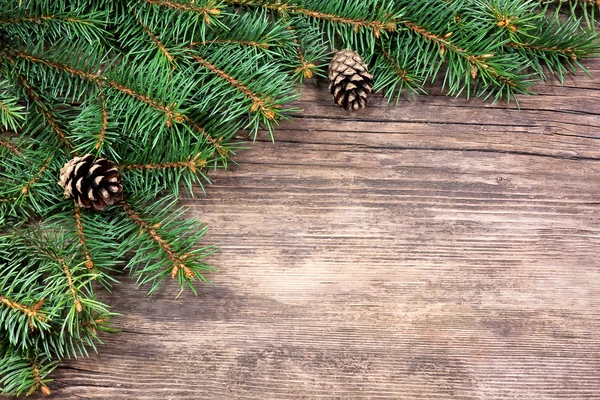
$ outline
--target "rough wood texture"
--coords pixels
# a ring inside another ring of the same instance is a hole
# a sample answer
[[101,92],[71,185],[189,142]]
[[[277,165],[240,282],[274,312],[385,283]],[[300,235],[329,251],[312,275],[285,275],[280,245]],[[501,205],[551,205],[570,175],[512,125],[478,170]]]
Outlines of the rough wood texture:
[[198,298],[186,292],[178,300],[176,285],[167,285],[152,299],[128,281],[103,298],[125,315],[115,321],[123,333],[105,336],[100,356],[69,362],[54,373],[53,391],[57,399],[509,399],[600,399],[600,107],[600,60],[587,63],[595,78],[580,75],[564,85],[539,85],[537,97],[521,97],[521,111],[510,105],[443,97],[438,92],[390,106],[377,96],[365,111],[351,116],[334,105],[325,87],[306,86],[298,105],[305,113],[278,129],[274,145],[265,136],[236,159],[241,165],[213,174],[207,197],[186,200],[190,215],[210,224],[208,242],[219,242],[223,250],[210,261],[221,271],[210,276],[217,287],[202,286]]

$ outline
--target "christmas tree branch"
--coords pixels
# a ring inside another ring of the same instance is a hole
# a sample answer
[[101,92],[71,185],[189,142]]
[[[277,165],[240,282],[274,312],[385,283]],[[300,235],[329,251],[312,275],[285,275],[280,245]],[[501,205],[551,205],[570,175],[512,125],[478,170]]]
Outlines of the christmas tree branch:
[[191,157],[187,160],[174,162],[162,163],[138,164],[124,165],[119,165],[119,168],[126,170],[150,170],[173,169],[189,169],[193,174],[197,173],[198,169],[205,168],[207,164],[206,159],[202,159],[200,154],[196,154],[195,156]]
[[391,21],[383,21],[360,19],[355,19],[339,16],[334,14],[330,14],[304,8],[291,8],[292,13],[300,14],[317,19],[329,22],[352,26],[357,32],[361,28],[368,28],[372,30],[376,38],[379,38],[382,31],[393,32],[395,31],[397,26],[395,22]]
[[402,82],[406,84],[411,84],[413,81],[408,71],[400,67],[400,66],[391,56],[384,46],[380,45],[381,52],[386,61],[391,65],[396,75],[398,81]]
[[0,81],[0,129],[9,128],[13,130],[17,130],[19,126],[25,119],[23,112],[24,108],[23,106],[18,105],[18,99],[13,96],[7,95],[6,90],[1,90],[9,84],[6,82]]
[[543,52],[547,52],[560,53],[566,56],[572,60],[577,60],[576,50],[574,47],[560,48],[556,46],[550,46],[537,45],[530,43],[516,43],[510,42],[512,43],[506,43],[505,46],[518,49],[519,48],[535,50]]
[[[53,156],[49,156],[46,160],[42,165],[30,179],[25,182],[19,187],[18,191],[14,192],[14,193],[19,195],[14,196],[4,197],[0,197],[0,203],[13,202],[18,201],[21,197],[28,196],[31,192],[31,187],[39,181],[42,177],[53,159]],[[30,162],[24,159],[25,161]]]
[[18,82],[23,88],[27,96],[33,103],[35,107],[42,116],[45,122],[64,145],[66,145],[71,152],[76,155],[73,144],[59,125],[47,106],[41,99],[41,97],[23,75],[18,75]]
[[158,234],[156,230],[160,226],[152,226],[140,217],[130,205],[123,201],[119,203],[123,208],[130,219],[141,228],[142,232],[146,233],[150,237],[157,243],[168,258],[173,263],[170,274],[173,280],[181,269],[184,272],[185,276],[191,279],[194,275],[193,271],[186,265],[184,260],[190,256],[186,254],[182,255],[176,254],[171,248],[168,242]]
[[106,104],[106,96],[102,91],[100,94],[100,102],[102,113],[102,123],[100,132],[98,138],[94,147],[97,151],[101,148],[106,138],[108,127],[108,118],[109,120],[108,110]]
[[188,11],[197,13],[202,14],[206,23],[209,24],[212,22],[211,17],[217,16],[221,14],[221,10],[218,6],[218,2],[214,0],[208,0],[204,6],[197,5],[193,2],[187,4],[164,0],[142,0],[145,2],[152,5],[156,5],[173,9],[179,11]]
[[35,329],[34,319],[41,322],[47,321],[45,315],[40,310],[46,299],[42,299],[30,307],[20,304],[15,301],[12,301],[8,298],[0,294],[0,302],[6,306],[14,310],[17,310],[25,314],[29,320],[29,325],[32,331]]
[[226,157],[230,151],[225,147],[224,147],[222,138],[216,139],[209,134],[206,130],[197,124],[189,117],[185,116],[184,119],[187,124],[195,131],[200,134],[211,144],[215,147],[215,151],[217,151],[222,157]]
[[0,137],[0,146],[5,148],[9,151],[14,155],[28,162],[30,161],[25,157],[21,151],[16,145],[12,144],[8,141]]
[[45,65],[54,69],[60,70],[68,73],[71,75],[85,79],[93,82],[97,82],[101,79],[100,75],[93,74],[70,66],[39,57],[18,50],[14,50],[14,55],[22,59],[29,61],[33,63]]
[[[225,156],[228,152],[217,139],[215,139],[188,117],[181,113],[174,110],[172,105],[164,105],[148,96],[138,93],[125,85],[99,74],[93,74],[70,66],[32,55],[17,51],[16,55],[31,62],[44,65],[96,83],[105,86],[107,86],[136,99],[141,102],[146,104],[155,109],[164,113],[167,117],[166,126],[171,127],[174,121],[179,122],[184,122],[197,132],[202,134],[206,140],[215,146],[221,155]],[[64,139],[65,142],[70,143],[69,147],[73,150],[73,145],[68,140],[65,134],[61,131],[59,127],[51,118],[51,114],[45,110],[44,115],[48,120],[48,122],[59,136]],[[255,97],[258,102],[257,105],[268,112],[264,104],[261,99],[256,96]],[[30,94],[34,95],[33,100],[39,100],[39,96],[35,96],[34,91],[28,90]],[[26,89],[31,89],[31,86],[27,84]],[[37,101],[36,104],[41,104]]]
[[204,46],[212,44],[234,44],[238,45],[245,46],[255,47],[263,49],[267,49],[270,47],[270,43],[266,42],[259,42],[247,40],[225,39],[212,39],[214,40],[209,40],[198,42],[192,43],[192,46]]
[[148,96],[136,92],[130,88],[124,85],[113,80],[107,79],[105,82],[111,87],[119,91],[137,99],[142,102],[159,111],[163,112],[167,117],[166,126],[171,127],[174,121],[179,122],[185,121],[184,115],[174,110],[172,105],[164,105],[154,100]]
[[291,32],[293,36],[293,40],[296,46],[296,53],[300,65],[294,70],[294,74],[300,74],[302,79],[311,79],[313,76],[313,69],[317,66],[313,63],[307,62],[304,52],[300,43],[297,37],[298,37],[297,31],[290,25],[286,28]]
[[301,16],[297,16],[288,20],[287,16],[282,16],[283,20],[288,23],[287,30],[292,34],[292,38],[294,45],[294,56],[296,60],[296,65],[293,71],[295,76],[301,82],[305,79],[311,79],[316,75],[325,77],[326,73],[323,71],[321,61],[327,57],[329,52],[328,45],[325,43],[324,36],[320,29],[309,23],[307,18]]
[[295,6],[290,5],[285,2],[278,1],[260,0],[259,1],[253,0],[223,0],[224,3],[234,6],[257,7],[261,7],[270,10],[285,14],[287,14],[288,10],[289,10]]
[[108,86],[137,99],[155,109],[164,113],[167,117],[167,126],[171,126],[173,121],[182,122],[186,118],[180,113],[172,110],[172,106],[162,104],[145,95],[136,92],[130,88],[116,81],[99,74],[94,74],[63,64],[39,57],[24,53],[16,50],[15,54],[19,57],[34,63],[45,65],[52,68],[66,72],[74,76],[88,80],[97,83]]
[[83,309],[81,301],[77,293],[77,291],[74,285],[73,278],[70,267],[69,266],[63,257],[61,257],[57,254],[51,249],[43,248],[39,245],[37,249],[41,255],[42,254],[48,257],[52,261],[56,263],[62,270],[66,279],[67,286],[73,300],[76,312],[81,313]]
[[39,389],[44,395],[48,396],[52,393],[41,377],[40,373],[40,369],[36,362],[32,360],[31,365],[33,375],[33,379],[34,383],[28,393],[29,396],[34,392]]
[[470,63],[471,67],[470,73],[472,78],[476,79],[480,72],[484,72],[493,77],[496,77],[500,79],[514,87],[516,87],[516,83],[512,81],[509,77],[504,76],[493,68],[493,67],[485,61],[491,58],[495,55],[492,53],[476,55],[475,54],[471,54],[466,50],[456,45],[448,39],[452,36],[452,32],[449,32],[443,36],[437,35],[420,26],[413,22],[406,20],[404,20],[399,23],[405,26],[424,38],[438,45],[441,57],[448,50],[464,58]]
[[50,163],[53,159],[55,157],[51,156],[46,159],[46,160],[37,173],[27,182],[26,183],[21,190],[22,195],[27,195],[30,191],[30,189],[34,184],[40,180],[42,176],[46,171]]
[[85,266],[90,270],[95,271],[96,269],[92,260],[90,252],[87,245],[84,231],[83,226],[81,213],[81,209],[76,203],[74,206],[74,215],[77,235],[85,258]]
[[239,81],[228,74],[224,71],[218,68],[197,54],[192,56],[196,62],[214,74],[225,81],[252,100],[252,105],[249,110],[252,112],[260,111],[268,120],[275,120],[276,116],[275,108],[278,106],[273,103],[271,99],[261,97],[253,92],[246,86]]
[[[143,30],[148,36],[160,51],[165,57],[170,64],[174,64],[175,58],[168,50],[165,46],[151,30],[138,18],[136,18],[137,22],[139,23]],[[148,1],[150,0],[145,0]]]
[[600,0],[557,0],[554,2],[563,3],[577,3],[585,5],[592,5],[600,7]]
[[38,16],[34,16],[18,18],[0,18],[0,25],[5,24],[33,23],[39,25],[43,24],[49,21],[56,21],[73,23],[77,23],[87,25],[92,25],[88,20],[71,17],[58,15],[40,15]]

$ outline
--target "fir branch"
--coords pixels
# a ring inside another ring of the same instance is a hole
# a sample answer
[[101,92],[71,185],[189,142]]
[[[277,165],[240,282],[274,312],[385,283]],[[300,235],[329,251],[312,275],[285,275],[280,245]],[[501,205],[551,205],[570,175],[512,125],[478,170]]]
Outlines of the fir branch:
[[76,228],[77,235],[85,258],[85,265],[89,270],[96,271],[96,269],[92,260],[90,252],[87,245],[84,231],[82,222],[81,209],[77,203],[74,203],[74,216]]
[[47,106],[42,101],[41,97],[23,75],[19,74],[18,77],[18,81],[23,88],[27,96],[33,103],[35,107],[42,115],[46,124],[49,126],[62,143],[66,145],[73,154],[77,155],[77,151],[75,153],[73,144],[59,125]]
[[600,7],[600,0],[556,0],[556,2],[565,3],[569,2],[573,3],[577,3],[585,5],[592,5]]
[[97,151],[101,148],[105,140],[108,128],[108,117],[109,119],[108,110],[106,104],[106,96],[102,91],[100,94],[100,102],[102,113],[102,123],[100,132],[98,138],[94,147]]
[[201,154],[197,154],[185,161],[183,161],[164,163],[138,164],[124,165],[119,165],[119,168],[126,170],[149,170],[172,169],[189,169],[193,174],[197,173],[198,169],[205,168],[207,164],[206,160],[201,158]]
[[411,21],[405,20],[400,22],[403,25],[407,27],[424,38],[438,45],[440,50],[440,55],[443,56],[447,50],[459,55],[467,60],[471,65],[471,70],[470,72],[473,79],[477,78],[480,71],[485,71],[492,76],[497,77],[502,76],[488,64],[486,62],[487,59],[491,58],[495,55],[492,53],[477,55],[471,54],[466,50],[456,45],[448,39],[452,36],[453,32],[449,32],[442,36],[433,33]]
[[0,137],[0,146],[1,146],[7,149],[13,154],[18,157],[28,162],[30,161],[25,157],[21,151],[16,145],[12,144],[8,141]]
[[[282,17],[289,25],[285,28],[292,34],[292,38],[295,45],[293,56],[296,62],[293,66],[294,77],[301,82],[305,79],[311,79],[316,75],[326,77],[327,75],[323,68],[324,64],[322,61],[329,55],[329,47],[325,42],[324,36],[320,29],[308,23],[308,18],[301,16],[297,16],[287,21],[287,17]],[[285,58],[290,57],[286,55]]]
[[[18,196],[8,197],[4,198],[0,197],[0,203],[13,202],[17,201],[22,197],[30,195],[31,191],[31,187],[39,181],[43,176],[54,157],[55,156],[49,156],[46,160],[33,176],[29,180],[22,184],[18,191]],[[22,159],[28,163],[30,163],[27,159],[21,156]]]
[[[93,74],[70,66],[32,55],[17,50],[16,55],[31,62],[40,64],[66,72],[74,76],[88,80],[102,85],[107,86],[136,99],[163,113],[167,116],[166,127],[171,127],[174,121],[179,122],[185,122],[197,132],[203,135],[205,139],[216,147],[220,154],[225,155],[228,151],[222,147],[219,141],[215,139],[188,117],[181,113],[174,110],[174,106],[170,105],[164,105],[148,96],[138,93],[125,85],[99,74]],[[67,142],[69,141],[66,136],[53,121],[50,114],[46,111],[44,115],[49,118],[49,122],[57,134]],[[261,110],[265,107],[263,103],[257,103]],[[69,148],[74,149],[71,143]],[[33,99],[40,99],[38,96]],[[29,85],[26,89],[31,88]]]
[[71,75],[85,79],[93,82],[97,82],[101,79],[100,75],[93,74],[79,69],[43,58],[18,50],[13,50],[14,55],[22,59],[29,61],[33,63],[45,65],[52,68],[69,73]]
[[8,81],[0,80],[0,129],[10,129],[14,131],[17,131],[25,119],[24,110],[23,106],[18,104],[18,98],[13,95],[14,88]]
[[505,46],[517,49],[521,48],[534,50],[542,52],[553,52],[562,54],[574,61],[577,60],[576,50],[574,47],[560,48],[557,46],[550,46],[536,45],[532,43],[515,43],[511,42],[505,44]]
[[46,317],[42,311],[40,310],[45,301],[45,299],[40,300],[30,307],[20,304],[15,301],[12,301],[8,298],[0,294],[0,302],[6,306],[14,310],[17,310],[25,314],[29,320],[28,324],[32,331],[35,330],[34,320],[42,322],[46,322]]
[[156,230],[159,226],[152,226],[140,217],[130,205],[123,201],[119,203],[121,205],[129,218],[140,227],[142,231],[148,235],[157,243],[167,256],[171,260],[173,264],[170,274],[173,280],[181,269],[184,273],[190,280],[194,277],[194,272],[185,263],[185,259],[190,256],[186,254],[180,256],[175,253],[167,241],[158,234]]
[[17,18],[0,18],[0,25],[7,24],[32,23],[37,24],[41,24],[45,23],[49,21],[60,21],[74,23],[79,23],[87,25],[90,25],[88,21],[76,18],[57,15],[39,15],[41,16],[36,16]]
[[268,120],[275,120],[276,116],[276,111],[277,105],[273,103],[271,99],[267,98],[263,98],[253,92],[246,86],[239,81],[228,74],[224,71],[218,68],[197,54],[193,54],[193,59],[199,64],[234,87],[240,92],[253,101],[249,111],[253,112],[260,111]]
[[[157,47],[160,51],[166,58],[170,64],[174,64],[176,58],[171,54],[165,46],[151,30],[138,18],[136,18],[137,22],[139,23],[143,30]],[[152,1],[150,0],[144,0],[147,1]]]
[[192,43],[192,46],[204,46],[212,44],[234,44],[238,45],[245,46],[255,47],[263,49],[267,49],[270,47],[270,43],[266,42],[259,42],[247,40],[225,39],[212,39],[214,40],[209,40],[197,42]]
[[287,28],[293,35],[293,40],[296,45],[296,53],[300,64],[294,71],[295,74],[300,74],[302,78],[311,79],[313,76],[313,69],[317,66],[313,63],[309,63],[306,59],[303,50],[299,41],[297,38],[297,31],[289,24]]
[[55,253],[52,249],[44,248],[38,246],[39,253],[45,255],[50,259],[58,264],[62,270],[66,279],[68,289],[72,297],[75,306],[75,310],[79,313],[81,313],[83,309],[81,301],[78,295],[74,285],[73,278],[70,268],[64,258]]
[[181,3],[173,1],[161,0],[141,0],[147,3],[152,5],[156,5],[173,9],[179,11],[188,11],[198,13],[203,15],[206,23],[210,25],[212,21],[210,17],[214,17],[220,15],[222,11],[218,6],[218,2],[213,0],[209,0],[204,6],[197,5],[192,3],[190,4]]
[[94,74],[63,64],[39,57],[19,51],[14,52],[19,57],[34,63],[45,65],[52,68],[69,73],[73,76],[85,79],[86,80],[108,86],[128,95],[148,105],[153,108],[162,112],[167,116],[167,120],[166,124],[170,127],[174,120],[181,123],[185,118],[181,113],[174,111],[172,106],[162,104],[145,95],[136,92],[130,88],[116,81],[99,74]]
[[50,163],[53,159],[55,157],[51,156],[46,159],[46,160],[37,173],[27,182],[26,183],[21,190],[21,194],[26,195],[29,193],[30,189],[35,183],[39,181],[42,176],[46,171]]
[[164,105],[146,95],[141,94],[136,92],[130,88],[120,83],[113,80],[108,79],[104,81],[111,87],[136,99],[148,105],[153,108],[162,112],[167,116],[166,126],[171,127],[174,121],[179,122],[185,121],[185,116],[178,112],[173,110],[174,106],[172,105]]
[[208,141],[223,158],[227,157],[229,153],[229,149],[226,148],[223,143],[223,138],[216,139],[212,136],[203,128],[196,123],[190,118],[184,115],[184,120],[193,130],[199,134],[201,134],[204,139]]
[[396,23],[392,21],[384,22],[375,20],[355,19],[339,16],[334,14],[330,14],[304,8],[292,8],[292,12],[325,21],[345,25],[351,26],[358,32],[360,28],[368,28],[372,30],[376,38],[380,37],[381,33],[385,31],[390,32],[394,32],[397,27]]
[[294,6],[281,1],[258,0],[223,0],[224,3],[234,6],[255,7],[262,7],[272,11],[275,11],[284,15],[288,13]]
[[413,81],[408,71],[400,67],[400,66],[391,56],[384,46],[381,45],[380,49],[383,56],[392,66],[397,78],[397,80],[406,84],[411,84]]
[[39,389],[44,395],[48,396],[52,393],[41,377],[40,373],[40,369],[36,362],[32,360],[31,366],[33,374],[33,379],[34,383],[29,391],[26,395],[30,395],[34,392]]

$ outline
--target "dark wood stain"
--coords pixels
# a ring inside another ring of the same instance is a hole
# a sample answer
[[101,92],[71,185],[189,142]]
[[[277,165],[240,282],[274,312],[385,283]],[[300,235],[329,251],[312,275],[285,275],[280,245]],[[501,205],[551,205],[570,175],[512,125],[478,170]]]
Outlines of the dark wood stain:
[[222,250],[209,261],[220,270],[209,277],[217,287],[201,286],[197,298],[187,291],[176,300],[178,289],[170,282],[152,299],[128,280],[101,297],[124,315],[114,321],[122,333],[104,336],[100,355],[68,362],[54,373],[53,392],[56,399],[522,399],[549,400],[600,399],[600,64],[598,60],[587,64],[594,78],[582,74],[562,86],[553,82],[536,88],[540,95],[520,98],[520,111],[515,105],[444,97],[433,88],[431,95],[402,100],[396,109],[377,96],[365,111],[352,115],[335,106],[324,87],[306,86],[297,105],[304,113],[278,128],[274,145],[265,134],[236,158],[240,165],[211,174],[212,184],[205,198],[198,189],[195,197],[184,200],[190,215],[210,224],[207,243],[219,242]]

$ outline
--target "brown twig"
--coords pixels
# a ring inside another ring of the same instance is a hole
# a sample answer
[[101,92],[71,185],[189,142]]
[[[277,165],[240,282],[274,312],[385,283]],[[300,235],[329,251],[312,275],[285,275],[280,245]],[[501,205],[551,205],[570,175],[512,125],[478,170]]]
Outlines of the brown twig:
[[10,152],[28,162],[29,164],[29,161],[21,152],[16,146],[12,144],[8,141],[0,137],[0,146],[7,148]]
[[175,59],[166,48],[164,45],[152,31],[138,18],[137,19],[138,23],[140,24],[145,33],[149,36],[152,41],[166,57],[169,63],[173,63]]
[[86,22],[79,20],[75,18],[68,17],[64,17],[52,15],[44,15],[40,16],[31,17],[23,18],[18,18],[0,19],[0,24],[26,23],[31,22],[39,24],[43,24],[47,21],[54,20],[63,21],[73,23],[80,23],[87,24]]
[[136,224],[157,243],[158,243],[167,256],[173,263],[171,274],[172,280],[176,277],[179,270],[183,270],[185,275],[189,278],[194,278],[194,271],[184,263],[185,256],[178,256],[170,247],[166,240],[159,235],[154,227],[150,225],[139,216],[131,206],[124,201],[121,201],[120,204],[123,208],[129,218]]
[[41,252],[56,262],[61,266],[66,277],[68,286],[74,301],[76,311],[81,313],[82,309],[82,305],[80,300],[77,295],[73,282],[73,278],[68,265],[63,258],[55,254],[51,250],[39,248]]
[[230,44],[238,44],[244,46],[256,47],[266,49],[270,46],[268,42],[261,42],[241,40],[229,39],[215,39],[207,41],[200,42],[196,42],[192,43],[192,46],[203,46],[208,45],[213,43]]
[[393,59],[389,53],[384,47],[383,45],[380,45],[380,48],[385,59],[392,65],[395,72],[399,79],[408,83],[412,82],[412,80],[409,75],[408,71],[405,70],[401,68],[397,62]]
[[354,19],[341,17],[333,14],[322,13],[317,11],[300,8],[294,8],[292,12],[303,14],[307,16],[319,19],[353,26],[357,32],[362,27],[364,27],[372,29],[375,37],[379,37],[382,31],[386,31],[391,32],[395,31],[397,26],[395,22],[386,22],[363,20]]
[[77,234],[86,260],[85,265],[89,270],[95,270],[94,264],[91,258],[91,255],[88,249],[83,228],[81,209],[76,203],[74,209],[74,214]]
[[102,110],[102,126],[98,138],[94,147],[98,150],[100,149],[105,139],[108,127],[108,110],[106,106],[106,96],[101,91],[100,96],[100,102]]
[[53,158],[53,156],[51,156],[47,158],[47,159],[35,176],[30,179],[23,187],[20,192],[24,195],[26,195],[29,191],[32,185],[36,183],[41,177],[46,170],[48,166]]
[[513,48],[524,48],[541,51],[547,51],[559,53],[563,54],[567,56],[573,60],[578,60],[575,54],[575,50],[572,46],[565,49],[561,49],[554,46],[550,47],[534,45],[527,43],[514,43],[506,43],[505,46]]
[[43,115],[44,119],[51,129],[68,148],[72,153],[77,154],[74,150],[73,144],[59,125],[52,114],[41,100],[40,96],[35,91],[30,83],[22,75],[18,75],[18,80],[22,87],[24,88],[25,92],[35,105],[39,112]]
[[28,323],[32,331],[36,328],[33,323],[33,319],[37,319],[42,322],[45,322],[46,319],[40,311],[41,308],[45,301],[45,299],[42,299],[32,306],[28,307],[11,300],[4,296],[0,295],[0,303],[4,304],[10,308],[21,311],[28,317],[29,321]]
[[275,120],[276,114],[272,107],[267,106],[268,99],[264,99],[255,94],[247,87],[237,80],[198,55],[193,55],[194,60],[207,69],[233,86],[253,101],[250,111],[255,112],[259,109],[269,120]]
[[32,362],[31,365],[33,373],[34,383],[29,392],[28,391],[28,395],[32,394],[35,390],[40,389],[43,394],[47,396],[49,396],[51,393],[50,389],[46,385],[41,378],[38,365],[34,362]]
[[209,17],[214,16],[221,14],[221,10],[216,7],[216,2],[211,2],[204,7],[193,4],[187,4],[171,2],[166,0],[145,0],[148,4],[158,5],[166,7],[180,11],[190,11],[198,13],[203,14],[205,22],[210,25],[211,21]]
[[200,158],[200,154],[197,154],[188,160],[184,161],[165,163],[143,164],[121,165],[118,167],[124,170],[149,170],[158,169],[185,168],[189,169],[194,173],[196,173],[198,168],[204,168],[206,165],[206,160]]

